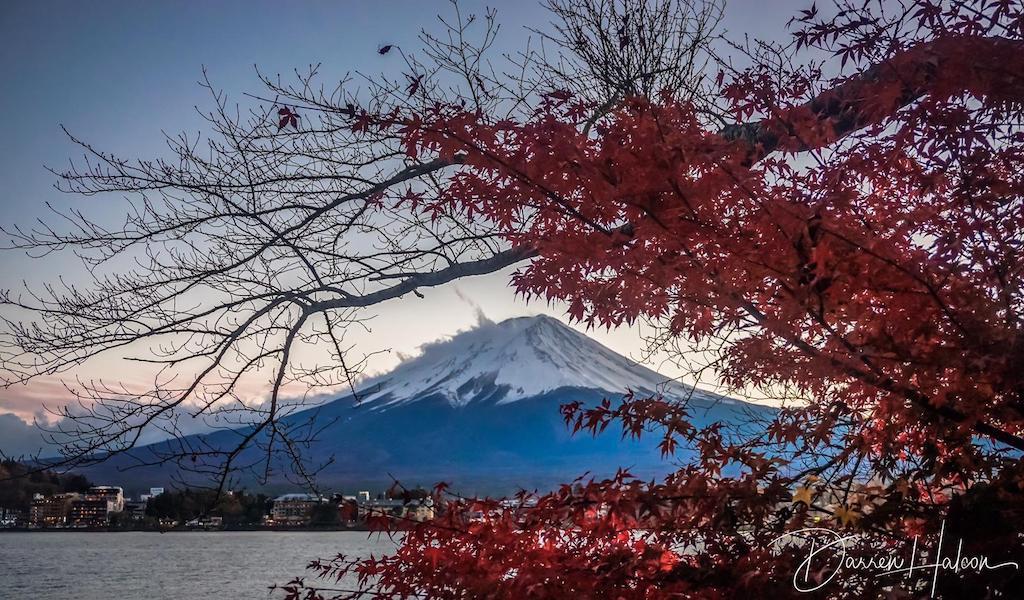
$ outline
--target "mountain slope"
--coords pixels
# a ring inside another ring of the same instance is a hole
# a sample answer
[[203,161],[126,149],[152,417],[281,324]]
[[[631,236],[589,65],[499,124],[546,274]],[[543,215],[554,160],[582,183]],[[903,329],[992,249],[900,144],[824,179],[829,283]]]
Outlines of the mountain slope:
[[[671,465],[659,459],[656,434],[638,440],[622,439],[614,427],[601,436],[571,435],[560,414],[559,405],[577,400],[592,405],[606,398],[618,398],[629,389],[642,394],[660,392],[669,397],[690,397],[695,422],[745,421],[751,413],[766,414],[766,409],[698,390],[691,390],[621,356],[550,317],[528,317],[486,324],[445,341],[424,346],[422,354],[401,364],[391,372],[366,382],[353,397],[344,398],[286,417],[284,426],[300,427],[311,422],[321,429],[315,442],[303,453],[321,461],[334,457],[317,479],[332,488],[387,487],[393,476],[404,483],[428,485],[441,480],[452,482],[466,492],[505,493],[521,488],[543,488],[569,481],[586,472],[599,476],[609,475],[619,467],[629,467],[637,476],[650,477],[669,471]],[[89,469],[91,478],[129,477],[138,488],[166,482],[171,475],[166,467],[135,470],[122,476],[112,472],[123,460],[117,459]],[[204,444],[229,449],[246,431],[222,431],[201,437]],[[258,460],[255,449],[244,453],[242,462]],[[163,450],[167,445],[161,444],[139,450]]]

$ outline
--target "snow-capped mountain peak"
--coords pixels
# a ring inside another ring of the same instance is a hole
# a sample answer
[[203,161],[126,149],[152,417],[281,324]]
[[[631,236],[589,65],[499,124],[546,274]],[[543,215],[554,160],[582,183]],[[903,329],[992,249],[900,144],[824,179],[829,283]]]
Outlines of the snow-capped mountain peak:
[[685,393],[685,388],[650,369],[628,359],[551,317],[541,316],[510,319],[499,323],[483,323],[474,329],[460,333],[449,339],[424,346],[420,355],[404,362],[387,374],[371,379],[361,388],[360,401],[378,409],[430,397],[440,396],[453,406],[463,406],[472,402],[485,401],[503,404],[567,387],[598,389],[614,394],[622,394],[628,389],[650,393],[657,391],[671,395]]

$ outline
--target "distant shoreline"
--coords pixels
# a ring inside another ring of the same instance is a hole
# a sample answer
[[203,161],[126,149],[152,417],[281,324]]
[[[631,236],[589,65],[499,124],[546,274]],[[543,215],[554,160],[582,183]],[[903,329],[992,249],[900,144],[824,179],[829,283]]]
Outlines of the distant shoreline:
[[351,527],[339,526],[311,527],[271,527],[253,526],[251,527],[196,528],[179,527],[164,529],[143,528],[137,529],[103,528],[0,528],[0,535],[7,533],[15,534],[20,533],[133,533],[146,532],[150,533],[205,532],[223,533],[232,532],[262,531],[273,532],[342,532],[346,531],[359,532],[367,532],[376,531],[364,526],[355,526]]

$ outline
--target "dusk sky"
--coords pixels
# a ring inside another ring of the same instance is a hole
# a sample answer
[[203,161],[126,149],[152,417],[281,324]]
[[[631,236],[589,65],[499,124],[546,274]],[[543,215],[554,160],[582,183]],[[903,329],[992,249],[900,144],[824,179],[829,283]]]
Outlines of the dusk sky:
[[[266,73],[287,73],[321,62],[324,81],[340,78],[347,71],[399,73],[402,65],[399,55],[379,56],[376,48],[392,43],[415,52],[420,28],[434,28],[436,13],[450,11],[448,2],[377,2],[325,2],[296,5],[278,2],[121,2],[99,6],[77,2],[9,3],[0,7],[0,35],[4,40],[0,72],[6,87],[0,98],[2,145],[0,149],[0,225],[30,225],[38,218],[48,219],[47,203],[60,207],[74,206],[101,220],[116,222],[125,205],[116,197],[71,197],[53,190],[54,178],[44,167],[62,168],[77,152],[61,133],[60,125],[103,150],[131,157],[154,157],[163,153],[161,132],[202,131],[194,106],[207,107],[210,98],[196,83],[205,65],[214,84],[243,103],[242,92],[259,90],[253,65]],[[480,313],[495,321],[519,315],[546,313],[565,320],[563,308],[518,300],[507,286],[510,271],[426,291],[426,298],[407,297],[373,308],[372,331],[353,339],[361,353],[392,349],[372,359],[368,373],[384,372],[425,343],[473,326]],[[794,6],[803,7],[807,1],[763,3],[733,2],[726,9],[725,30],[779,39]],[[17,288],[22,280],[32,283],[64,276],[73,279],[83,272],[75,257],[63,255],[31,260],[20,252],[2,251],[0,257],[4,287]],[[529,34],[523,27],[544,27],[548,17],[540,5],[532,2],[498,3],[502,50],[520,49]],[[63,394],[58,381],[52,379],[0,391],[0,414],[12,412],[26,419],[39,412],[42,402],[59,403]],[[624,328],[613,332],[591,331],[592,336],[622,354],[637,358],[642,347],[637,331]],[[116,360],[90,362],[66,376],[131,381],[132,373]],[[463,12],[483,12],[484,2],[462,2]],[[651,366],[670,376],[680,375],[672,366],[656,362]]]
[[1024,0],[0,0],[0,598],[313,598],[666,600],[675,597],[1006,598],[1024,579]]

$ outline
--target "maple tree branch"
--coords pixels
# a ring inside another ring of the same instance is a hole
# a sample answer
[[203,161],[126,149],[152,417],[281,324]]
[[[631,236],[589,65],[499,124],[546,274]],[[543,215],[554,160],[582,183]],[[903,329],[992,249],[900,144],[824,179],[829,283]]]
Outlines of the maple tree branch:
[[396,285],[364,295],[355,295],[318,302],[310,305],[310,311],[315,312],[343,308],[366,307],[405,295],[421,287],[435,287],[460,278],[493,273],[518,263],[538,256],[538,250],[531,246],[518,246],[497,253],[492,256],[479,260],[457,263],[437,271],[410,275]]
[[[741,298],[733,297],[743,308],[745,312],[773,334],[783,339],[810,357],[823,359],[847,375],[882,390],[899,395],[921,409],[957,423],[963,423],[968,420],[965,414],[949,406],[936,406],[920,391],[900,386],[890,378],[883,375],[861,369],[842,361],[835,357],[825,355],[812,345],[797,336],[790,335],[773,326],[769,318],[751,302]],[[1024,451],[1024,438],[1005,431],[988,423],[977,421],[971,424],[971,428],[977,433],[984,435],[1015,449]]]
[[[1024,97],[1024,73],[1015,73],[1001,67],[1001,57],[1012,57],[1024,52],[1024,42],[998,37],[949,37],[921,43],[896,54],[883,62],[871,66],[830,89],[820,93],[803,105],[782,109],[779,114],[756,122],[732,124],[723,128],[719,134],[726,139],[744,142],[750,147],[749,165],[777,150],[796,152],[813,150],[833,143],[851,134],[882,121],[931,92],[950,94],[963,92],[1019,101]],[[795,134],[794,124],[811,120],[826,126],[821,137],[811,142]],[[980,82],[963,80],[959,73],[974,72],[985,75]]]
[[[966,81],[949,79],[945,74],[958,72],[955,67],[965,65],[974,70],[985,70],[992,74],[989,83],[974,91],[997,94],[1001,97],[1024,98],[1024,74],[998,70],[991,57],[1024,52],[1024,42],[997,37],[982,37],[970,39],[937,40],[916,45],[884,62],[872,66],[804,104],[784,110],[777,116],[749,123],[730,124],[720,130],[718,135],[727,140],[741,142],[749,147],[745,166],[751,166],[776,150],[800,152],[813,150],[835,142],[865,128],[879,123],[937,88],[949,93],[955,89],[966,89]],[[828,133],[813,144],[794,134],[792,123],[810,117],[827,126]],[[502,260],[495,261],[493,271],[512,265],[505,260],[518,256],[519,261],[535,258],[537,251],[524,245],[502,253]],[[487,261],[481,261],[468,273],[474,275],[486,273]],[[442,283],[458,277],[456,273],[446,270],[437,274]],[[878,88],[897,87],[887,101],[877,93]],[[632,235],[632,226],[626,225],[610,233]],[[435,280],[434,275],[415,275],[425,281]],[[379,298],[388,299],[396,296],[383,293]]]

